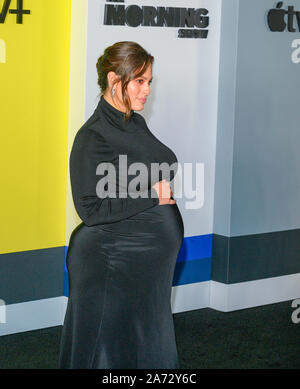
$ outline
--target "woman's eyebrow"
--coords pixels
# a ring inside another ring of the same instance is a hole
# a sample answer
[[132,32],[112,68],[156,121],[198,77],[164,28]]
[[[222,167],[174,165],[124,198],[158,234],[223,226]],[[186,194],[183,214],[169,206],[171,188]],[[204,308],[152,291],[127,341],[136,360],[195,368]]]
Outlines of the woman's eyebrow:
[[[137,78],[143,78],[141,79],[147,80],[147,78],[143,76]],[[152,81],[153,80],[153,76],[152,78],[148,81]]]

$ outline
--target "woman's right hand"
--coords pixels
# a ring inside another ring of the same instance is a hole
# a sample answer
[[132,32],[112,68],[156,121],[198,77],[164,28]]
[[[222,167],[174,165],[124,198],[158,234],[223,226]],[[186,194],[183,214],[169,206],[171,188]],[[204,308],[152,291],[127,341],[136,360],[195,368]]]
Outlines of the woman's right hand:
[[159,205],[172,204],[176,204],[176,200],[170,198],[173,196],[173,195],[169,182],[164,179],[163,180],[158,182],[151,187],[156,190],[159,200]]

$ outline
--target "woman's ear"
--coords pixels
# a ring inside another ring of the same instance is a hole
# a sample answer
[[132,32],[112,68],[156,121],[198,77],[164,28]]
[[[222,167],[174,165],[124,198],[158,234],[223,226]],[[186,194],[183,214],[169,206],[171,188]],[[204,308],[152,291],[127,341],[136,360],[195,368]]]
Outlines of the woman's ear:
[[111,89],[112,87],[116,82],[118,78],[115,72],[111,71],[109,73],[108,71],[107,77],[109,86],[110,86]]

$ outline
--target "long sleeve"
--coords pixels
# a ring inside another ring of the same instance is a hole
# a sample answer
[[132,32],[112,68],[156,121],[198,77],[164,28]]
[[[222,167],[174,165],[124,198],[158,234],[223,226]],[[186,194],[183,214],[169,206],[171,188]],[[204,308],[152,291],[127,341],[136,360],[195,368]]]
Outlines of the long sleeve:
[[115,165],[118,158],[118,152],[109,145],[101,134],[91,129],[86,128],[82,128],[77,133],[74,141],[70,157],[70,175],[74,205],[79,216],[84,223],[89,226],[114,222],[130,217],[146,209],[153,207],[159,203],[156,191],[152,188],[148,189],[145,197],[131,198],[133,197],[119,198],[117,190],[116,198],[104,196],[96,190],[97,184],[105,175],[100,175],[96,174],[98,163],[109,162]]

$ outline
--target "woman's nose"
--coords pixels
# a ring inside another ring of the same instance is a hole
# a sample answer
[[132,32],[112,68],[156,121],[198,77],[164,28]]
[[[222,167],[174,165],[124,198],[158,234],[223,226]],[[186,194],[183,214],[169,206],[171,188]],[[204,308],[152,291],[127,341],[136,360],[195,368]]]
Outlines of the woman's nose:
[[150,93],[150,85],[147,83],[145,83],[145,87],[144,91],[146,95],[149,95]]

